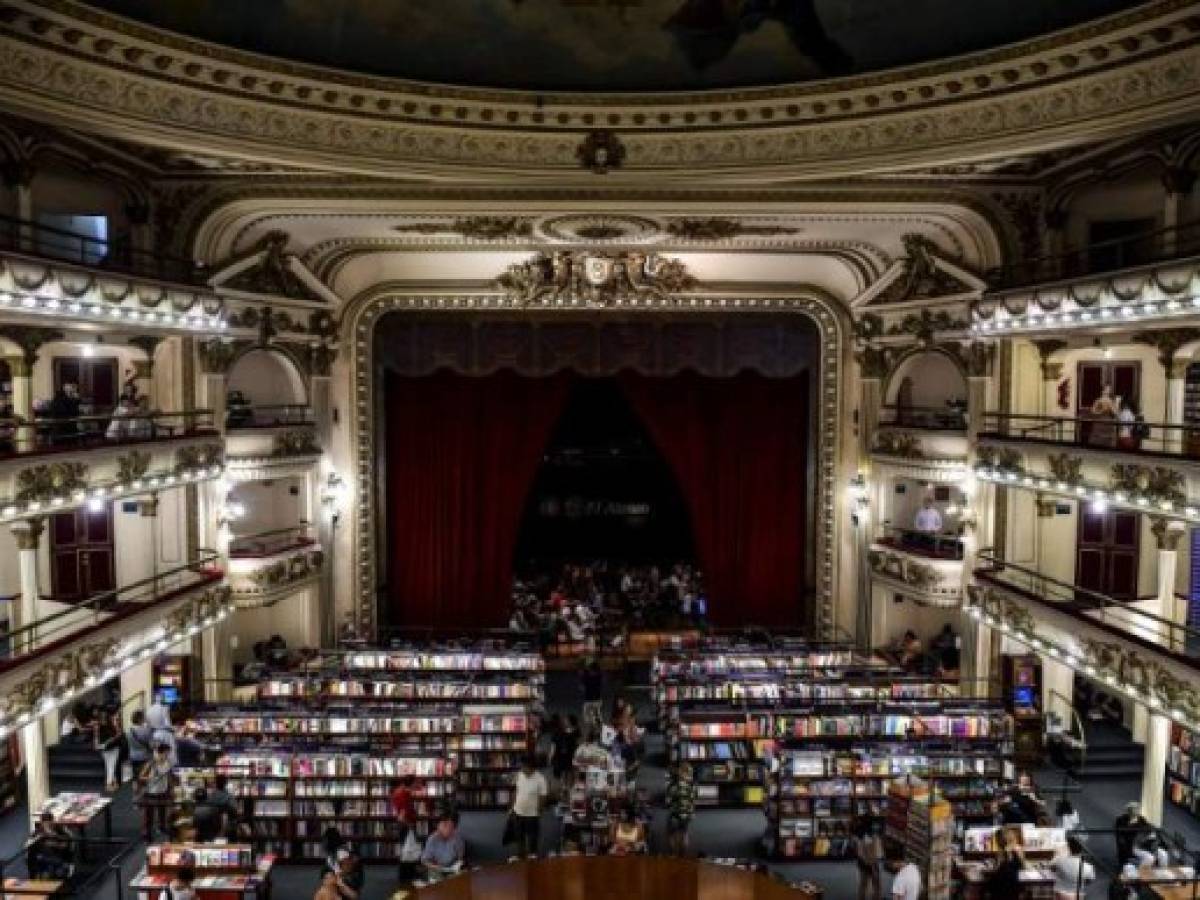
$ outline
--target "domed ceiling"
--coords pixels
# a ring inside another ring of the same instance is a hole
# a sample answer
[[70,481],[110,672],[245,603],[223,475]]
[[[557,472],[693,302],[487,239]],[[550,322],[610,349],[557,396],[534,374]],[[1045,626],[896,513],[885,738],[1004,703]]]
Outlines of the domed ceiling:
[[664,91],[743,87],[797,82],[930,61],[1023,40],[1139,5],[1131,0],[439,0],[90,0],[90,5],[197,38],[281,58],[373,74],[464,86],[555,91]]

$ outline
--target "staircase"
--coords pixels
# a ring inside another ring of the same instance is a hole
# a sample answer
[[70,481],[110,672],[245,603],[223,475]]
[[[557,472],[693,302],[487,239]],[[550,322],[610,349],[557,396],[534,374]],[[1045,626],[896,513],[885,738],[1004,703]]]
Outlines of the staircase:
[[1107,722],[1086,722],[1087,751],[1085,764],[1073,770],[1074,777],[1081,782],[1120,779],[1142,780],[1144,768],[1144,747],[1134,742],[1129,732],[1123,728]]
[[74,790],[81,791],[101,791],[105,786],[105,770],[101,754],[88,743],[61,743],[48,747],[48,772],[51,786],[54,791]]

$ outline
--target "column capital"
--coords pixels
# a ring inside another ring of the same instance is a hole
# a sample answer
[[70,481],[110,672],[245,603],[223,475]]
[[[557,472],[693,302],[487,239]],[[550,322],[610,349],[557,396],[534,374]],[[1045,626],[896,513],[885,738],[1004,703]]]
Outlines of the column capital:
[[1151,530],[1155,537],[1158,550],[1172,552],[1176,552],[1180,540],[1187,532],[1186,527],[1180,527],[1178,523],[1164,517],[1151,517]]
[[36,517],[17,522],[10,526],[19,551],[38,550],[40,543],[40,539],[44,531],[44,519]]
[[1042,377],[1044,381],[1051,382],[1056,382],[1062,377],[1063,367],[1063,363],[1059,362],[1042,362],[1041,367]]
[[1133,342],[1150,346],[1158,351],[1158,359],[1169,378],[1177,352],[1186,344],[1200,340],[1200,328],[1190,327],[1181,327],[1142,332],[1132,335]]
[[145,380],[153,377],[154,364],[152,360],[134,360],[132,363],[133,377],[137,380]]
[[0,164],[0,178],[6,186],[11,188],[28,187],[31,183],[37,168],[30,159],[9,159]]
[[1186,195],[1191,193],[1199,172],[1184,166],[1167,166],[1162,173],[1162,184],[1168,194]]
[[1064,208],[1057,205],[1046,210],[1043,215],[1043,223],[1047,229],[1057,231],[1065,228],[1068,221],[1068,211]]
[[16,378],[29,378],[32,374],[32,366],[30,361],[23,353],[22,355],[5,357],[4,359],[8,366],[11,377]]

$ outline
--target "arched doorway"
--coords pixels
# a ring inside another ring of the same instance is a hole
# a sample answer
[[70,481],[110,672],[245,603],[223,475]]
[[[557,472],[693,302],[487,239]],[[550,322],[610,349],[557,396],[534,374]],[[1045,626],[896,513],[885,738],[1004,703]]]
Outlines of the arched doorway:
[[237,358],[230,370],[227,383],[227,426],[231,428],[282,425],[302,422],[307,419],[307,395],[304,379],[296,364],[284,353],[272,349],[256,348],[248,351]]

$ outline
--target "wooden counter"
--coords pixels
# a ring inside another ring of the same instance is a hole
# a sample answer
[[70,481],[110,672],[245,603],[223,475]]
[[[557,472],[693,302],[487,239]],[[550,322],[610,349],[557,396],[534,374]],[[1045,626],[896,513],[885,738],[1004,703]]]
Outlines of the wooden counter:
[[702,900],[822,900],[822,893],[791,888],[767,876],[736,868],[674,857],[647,857],[574,856],[488,866],[409,893],[410,900],[567,900]]

